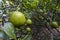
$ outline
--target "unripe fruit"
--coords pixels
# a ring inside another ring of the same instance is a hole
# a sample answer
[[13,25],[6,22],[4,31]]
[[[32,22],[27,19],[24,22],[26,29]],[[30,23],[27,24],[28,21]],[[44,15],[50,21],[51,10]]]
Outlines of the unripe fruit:
[[52,22],[52,25],[50,25],[54,28],[58,28],[58,23],[56,22]]
[[31,19],[27,19],[27,24],[32,24],[32,20]]
[[9,17],[10,22],[16,26],[19,26],[24,24],[26,20],[25,15],[23,13],[16,11],[14,12],[12,12],[10,18]]
[[27,27],[26,29],[29,33],[31,30],[31,28]]

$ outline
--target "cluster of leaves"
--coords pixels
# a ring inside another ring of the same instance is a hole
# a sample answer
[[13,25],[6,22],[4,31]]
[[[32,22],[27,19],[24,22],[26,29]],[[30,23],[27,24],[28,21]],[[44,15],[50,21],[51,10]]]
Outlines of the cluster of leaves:
[[[39,23],[35,22],[36,24],[34,25],[39,24],[40,25],[41,23],[42,26],[46,26],[47,23],[51,24],[51,22],[56,21],[58,20],[56,19],[60,17],[58,16],[60,12],[59,13],[60,9],[60,4],[59,6],[60,2],[59,0],[32,0],[34,1],[30,0],[23,0],[22,3],[22,11],[27,14],[27,15],[32,14],[32,17],[33,21],[35,16],[35,18],[38,22]],[[27,11],[27,12],[26,13],[26,11]],[[36,17],[36,15],[37,15],[37,16]]]

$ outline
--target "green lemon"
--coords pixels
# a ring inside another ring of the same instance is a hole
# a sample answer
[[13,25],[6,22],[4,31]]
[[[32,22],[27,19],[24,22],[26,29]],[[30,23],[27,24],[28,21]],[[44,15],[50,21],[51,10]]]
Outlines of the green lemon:
[[31,19],[27,19],[27,24],[32,24],[32,20]]
[[54,21],[53,23],[52,21],[52,27],[54,28],[58,28],[58,23]]
[[31,30],[32,29],[28,27],[27,26],[26,31],[30,32]]
[[10,22],[16,26],[19,26],[25,24],[26,19],[24,14],[18,11],[14,11],[16,12],[11,12],[11,14],[9,20]]

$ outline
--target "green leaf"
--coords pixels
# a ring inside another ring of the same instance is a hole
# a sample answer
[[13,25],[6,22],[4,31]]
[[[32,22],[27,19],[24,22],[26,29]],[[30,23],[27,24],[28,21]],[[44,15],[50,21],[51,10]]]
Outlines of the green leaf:
[[0,38],[4,40],[7,40],[8,36],[1,30],[0,31]]
[[11,23],[7,22],[8,23],[4,23],[4,32],[10,37],[16,40],[16,36],[14,32],[14,27]]

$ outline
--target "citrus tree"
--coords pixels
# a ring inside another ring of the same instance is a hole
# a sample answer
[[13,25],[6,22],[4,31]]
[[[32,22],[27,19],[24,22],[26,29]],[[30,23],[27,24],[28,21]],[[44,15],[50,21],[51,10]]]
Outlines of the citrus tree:
[[[38,28],[36,29],[40,32],[39,30],[43,28],[45,28],[51,33],[49,34],[51,38],[49,39],[52,40],[53,40],[54,36],[53,38],[53,31],[52,30],[54,29],[60,33],[58,29],[56,29],[60,27],[59,26],[58,20],[60,20],[59,16],[60,18],[59,14],[60,16],[60,1],[58,0],[1,0],[0,3],[1,3],[0,6],[0,18],[1,28],[1,32],[2,30],[4,34],[1,35],[7,35],[6,38],[6,39],[3,38],[5,37],[2,37],[4,40],[11,39],[18,40],[35,40],[31,38],[34,38],[32,36],[32,32],[34,35],[33,30],[33,28]],[[42,39],[35,39],[38,40],[44,40]],[[48,40],[47,38],[46,40]]]

